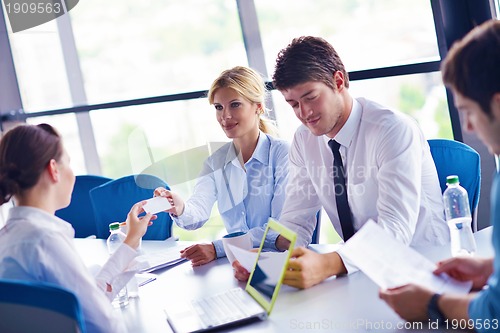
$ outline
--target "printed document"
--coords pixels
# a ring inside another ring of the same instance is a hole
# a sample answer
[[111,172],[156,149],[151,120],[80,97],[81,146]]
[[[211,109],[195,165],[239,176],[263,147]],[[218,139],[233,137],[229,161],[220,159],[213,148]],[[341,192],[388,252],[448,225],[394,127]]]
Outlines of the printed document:
[[469,293],[473,282],[461,282],[456,280],[445,274],[438,276],[432,273],[438,266],[416,251],[397,240],[379,226],[374,221],[369,220],[355,235],[348,240],[344,246],[342,253],[379,286],[384,289],[398,287],[410,283],[415,283],[439,293]]

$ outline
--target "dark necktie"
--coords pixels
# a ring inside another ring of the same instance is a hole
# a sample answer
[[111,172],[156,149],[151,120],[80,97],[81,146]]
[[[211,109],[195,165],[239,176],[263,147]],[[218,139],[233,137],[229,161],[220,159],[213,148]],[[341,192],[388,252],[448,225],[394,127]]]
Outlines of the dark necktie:
[[353,236],[354,232],[352,213],[351,212],[348,201],[344,167],[343,165],[341,156],[339,151],[340,145],[338,142],[332,139],[328,143],[333,153],[334,160],[333,163],[333,172],[335,196],[339,218],[342,230],[344,241],[346,241]]

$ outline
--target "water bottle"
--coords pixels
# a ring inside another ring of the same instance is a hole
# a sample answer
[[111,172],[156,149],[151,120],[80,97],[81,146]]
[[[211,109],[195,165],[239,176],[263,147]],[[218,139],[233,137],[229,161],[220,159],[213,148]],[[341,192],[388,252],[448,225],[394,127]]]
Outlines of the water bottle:
[[446,219],[450,230],[451,242],[451,250],[452,256],[473,256],[476,250],[476,244],[473,235],[471,225],[472,220],[471,215],[467,191],[459,185],[459,179],[457,175],[447,176],[447,188],[444,192],[443,197]]
[[[126,235],[120,230],[120,222],[114,222],[109,225],[110,234],[107,240],[107,246],[109,254],[111,255],[118,249],[125,239]],[[113,306],[118,307],[126,307],[129,303],[129,299],[127,289],[125,285],[117,294],[112,302]]]
[[[129,281],[126,286],[128,294],[129,299],[132,298],[138,298],[139,296],[138,281],[135,275],[129,280]],[[128,231],[127,225],[124,223],[120,223],[120,230],[126,235]],[[138,245],[137,251],[142,254],[141,244],[142,246],[142,237],[139,242],[139,247]]]

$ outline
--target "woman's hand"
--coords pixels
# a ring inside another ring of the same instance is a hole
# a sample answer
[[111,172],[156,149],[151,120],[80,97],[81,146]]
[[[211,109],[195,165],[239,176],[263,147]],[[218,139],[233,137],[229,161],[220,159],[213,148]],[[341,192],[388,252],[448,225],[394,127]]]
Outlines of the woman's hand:
[[152,220],[156,219],[156,215],[153,215],[149,213],[141,217],[137,216],[144,212],[143,206],[147,201],[141,201],[141,202],[134,204],[131,209],[127,216],[126,224],[127,226],[127,236],[124,242],[132,248],[135,249],[139,246],[140,240],[146,232],[148,226],[152,224]]
[[159,187],[154,190],[154,197],[155,197],[159,196],[167,198],[170,203],[173,207],[169,209],[164,212],[175,214],[173,215],[180,216],[184,211],[184,206],[185,208],[184,202],[181,197],[174,192],[172,192],[162,187]]
[[232,265],[232,266],[234,270],[234,275],[236,279],[242,282],[247,282],[249,278],[250,274],[239,262],[238,260],[235,260]]

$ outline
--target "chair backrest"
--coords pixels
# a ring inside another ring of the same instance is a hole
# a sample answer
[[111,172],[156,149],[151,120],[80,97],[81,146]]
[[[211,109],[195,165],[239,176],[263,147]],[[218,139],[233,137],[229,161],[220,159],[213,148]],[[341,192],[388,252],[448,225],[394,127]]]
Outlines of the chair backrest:
[[113,179],[94,175],[78,175],[76,178],[72,194],[71,201],[69,206],[60,210],[56,211],[55,215],[72,224],[75,231],[75,237],[80,238],[84,238],[92,235],[96,235],[96,226],[94,214],[89,194],[90,190]]
[[439,179],[442,192],[446,189],[446,177],[450,175],[458,175],[461,186],[465,188],[468,194],[471,212],[474,217],[480,196],[481,176],[480,157],[479,153],[469,146],[463,143],[457,141],[444,139],[432,139],[428,141],[433,159],[435,163]]
[[83,316],[79,302],[75,295],[71,292],[63,288],[57,286],[39,282],[33,282],[4,279],[0,279],[0,332],[21,333],[41,332],[62,333],[78,332],[82,333],[86,332]]
[[[140,201],[152,198],[154,189],[161,186],[170,189],[164,181],[155,176],[144,174],[127,176],[114,180],[110,181],[95,188],[90,191],[90,196],[96,223],[96,234],[97,238],[106,239],[109,234],[109,223],[125,221],[132,205]],[[143,238],[147,240],[164,240],[172,235],[172,220],[169,214],[162,212],[157,214],[157,219],[153,221],[153,225],[149,226],[147,231]]]

